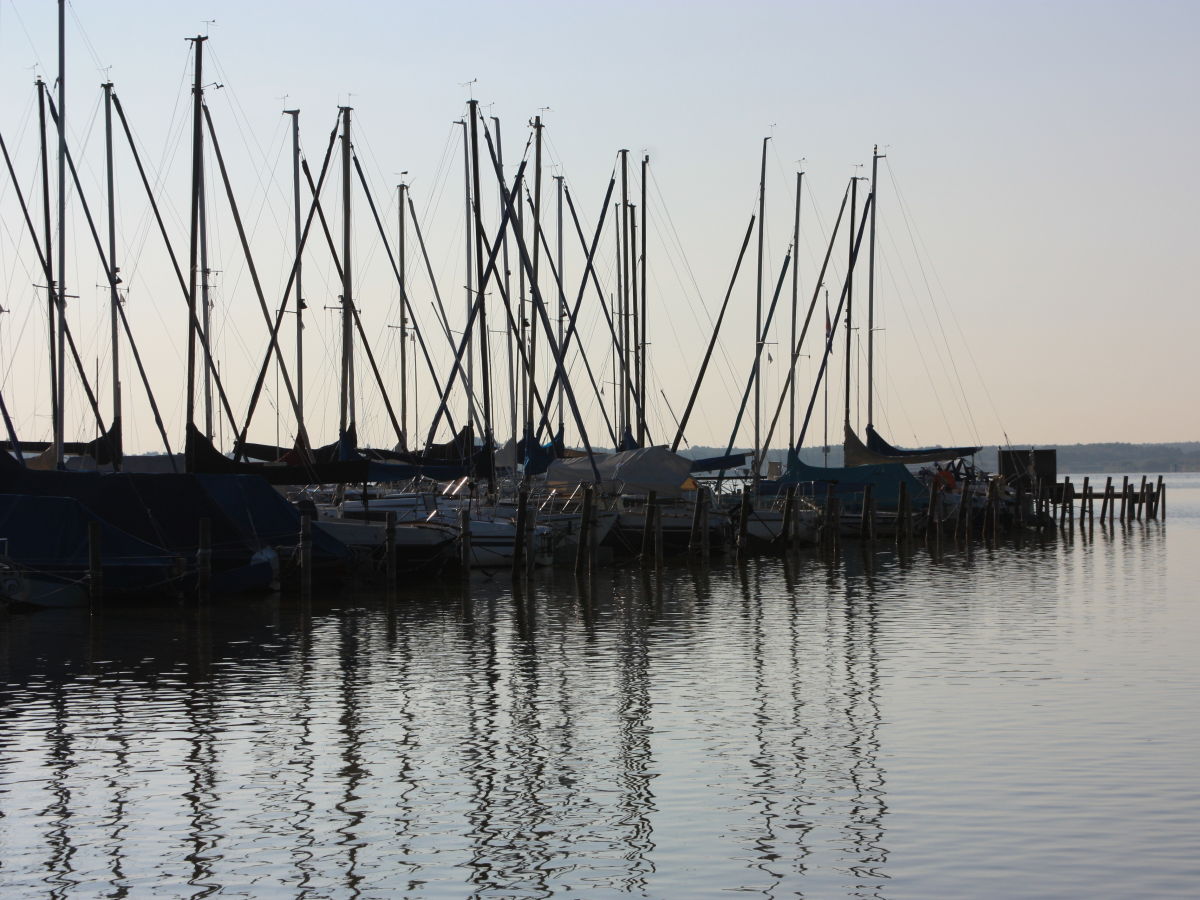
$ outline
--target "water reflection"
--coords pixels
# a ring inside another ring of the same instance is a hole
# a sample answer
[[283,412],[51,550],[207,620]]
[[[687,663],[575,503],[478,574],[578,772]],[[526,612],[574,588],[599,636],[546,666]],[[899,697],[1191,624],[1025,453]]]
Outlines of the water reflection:
[[[0,659],[0,885],[6,892],[119,897],[151,891],[191,896],[279,889],[301,897],[602,895],[711,896],[735,889],[765,896],[886,897],[902,872],[895,847],[913,840],[896,822],[895,767],[909,786],[912,764],[897,748],[912,737],[911,688],[962,662],[994,640],[1033,642],[1082,604],[1070,593],[1047,595],[1047,585],[1155,585],[1150,573],[1166,558],[1166,528],[1146,522],[1075,530],[998,547],[954,543],[907,549],[847,543],[829,557],[799,554],[716,567],[618,568],[580,579],[554,572],[525,585],[502,579],[423,585],[388,596],[350,594],[169,610],[100,610],[91,618],[68,612],[5,617]],[[1030,657],[1030,671],[1051,658]]]

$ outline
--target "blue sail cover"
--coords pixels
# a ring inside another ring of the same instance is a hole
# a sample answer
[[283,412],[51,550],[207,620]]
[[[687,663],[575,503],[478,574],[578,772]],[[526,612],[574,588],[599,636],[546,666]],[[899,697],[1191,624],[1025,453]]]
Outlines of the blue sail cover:
[[194,475],[159,473],[110,473],[42,471],[25,469],[6,453],[0,453],[0,492],[45,497],[72,497],[96,516],[148,543],[182,555],[194,555],[198,544],[198,523],[201,518],[210,519],[214,560],[225,558],[247,558],[264,545],[251,543],[240,529],[204,489]]
[[838,495],[861,493],[868,484],[872,486],[872,495],[881,509],[894,508],[898,500],[900,483],[906,484],[909,497],[915,500],[927,494],[927,490],[903,464],[889,463],[844,468],[811,466],[801,461],[793,448],[788,454],[788,465],[784,476],[777,482],[772,483],[776,492],[781,485],[813,483],[815,496],[820,496],[831,484]]
[[740,468],[746,465],[747,453],[737,453],[722,456],[694,459],[691,463],[690,472],[721,471]]
[[4,538],[4,551],[9,558],[20,565],[39,572],[77,580],[89,572],[89,524],[99,522],[101,567],[106,593],[121,593],[162,588],[178,575],[181,568],[177,557],[160,548],[139,539],[96,517],[77,501],[67,497],[0,494],[0,538]]
[[[903,458],[924,457],[919,462],[935,462],[939,460],[957,460],[961,456],[972,456],[981,450],[976,446],[928,446],[911,450],[902,450],[884,440],[882,435],[876,431],[874,425],[867,425],[866,430],[866,449],[881,456],[892,456],[899,460]],[[938,460],[931,460],[930,455],[936,455]]]
[[[261,478],[244,475],[196,475],[198,480],[207,494],[228,514],[232,522],[238,526],[246,541],[278,547],[294,547],[298,542],[301,515],[297,509]],[[313,528],[311,536],[313,556],[316,561],[347,561],[352,557],[349,549],[342,543],[321,529]]]

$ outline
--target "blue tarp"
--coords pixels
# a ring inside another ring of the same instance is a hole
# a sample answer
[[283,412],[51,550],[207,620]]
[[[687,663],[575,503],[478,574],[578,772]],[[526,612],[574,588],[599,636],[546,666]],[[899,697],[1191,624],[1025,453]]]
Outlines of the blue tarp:
[[839,495],[861,493],[869,483],[872,487],[872,494],[880,509],[894,509],[898,501],[900,483],[906,483],[909,497],[916,503],[927,494],[927,490],[903,464],[896,463],[850,467],[819,467],[802,463],[794,449],[789,451],[787,470],[778,482],[762,482],[763,493],[775,493],[782,487],[792,484],[814,484],[814,496],[819,499],[830,484]]
[[178,558],[162,549],[124,532],[91,513],[77,500],[67,497],[0,494],[0,535],[3,552],[17,564],[39,572],[75,579],[83,578],[89,571],[89,525],[95,521],[100,527],[100,557],[105,589],[109,594],[160,588],[179,575],[181,569]]
[[[297,543],[300,529],[300,512],[261,478],[245,475],[197,475],[197,479],[211,498],[226,512],[234,523],[240,527],[246,540],[253,543],[279,547],[291,547]],[[352,556],[346,546],[320,529],[313,529],[312,536],[314,559],[347,560]]]
[[743,453],[738,453],[721,456],[695,459],[691,462],[690,472],[700,472],[736,469],[745,465],[747,454]]

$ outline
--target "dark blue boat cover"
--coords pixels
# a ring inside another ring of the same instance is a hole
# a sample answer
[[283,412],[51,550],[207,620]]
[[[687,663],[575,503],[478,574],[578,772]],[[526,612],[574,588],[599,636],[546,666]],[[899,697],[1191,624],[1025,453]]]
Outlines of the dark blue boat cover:
[[104,563],[116,563],[123,566],[144,565],[171,567],[175,558],[162,549],[124,532],[91,513],[77,500],[67,497],[0,494],[0,550],[16,562],[36,568],[74,568],[85,572],[89,565],[89,522],[100,522],[101,554]]

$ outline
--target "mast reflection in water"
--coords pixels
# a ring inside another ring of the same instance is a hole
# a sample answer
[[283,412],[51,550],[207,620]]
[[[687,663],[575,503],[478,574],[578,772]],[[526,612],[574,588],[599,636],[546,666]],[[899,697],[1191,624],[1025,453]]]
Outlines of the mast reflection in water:
[[[1010,896],[1032,867],[1044,866],[1041,896],[1067,896],[1102,870],[1120,887],[1120,865],[1097,816],[1089,816],[1091,768],[1054,782],[1073,753],[1086,755],[1098,785],[1106,754],[1128,760],[1150,726],[1191,746],[1197,727],[1173,716],[1187,699],[1168,690],[1124,727],[1079,714],[1072,733],[1057,731],[1054,760],[1027,752],[1031,732],[1065,709],[1100,709],[1093,692],[1113,687],[1084,652],[1102,652],[1137,694],[1138,666],[1151,657],[1180,684],[1196,687],[1196,670],[1166,633],[1190,626],[1167,564],[1167,529],[1141,522],[1125,532],[1082,534],[1018,548],[864,553],[852,545],[834,561],[806,556],[714,568],[614,569],[583,585],[560,573],[517,590],[506,580],[423,586],[393,598],[358,595],[193,608],[0,613],[0,887],[6,895],[110,896],[286,893],[290,896],[716,896],[735,889],[765,896],[926,897],[955,885],[973,896]],[[1158,752],[1154,770],[1125,771],[1128,798],[1151,795],[1176,830],[1150,828],[1163,895],[1191,881],[1196,869],[1184,846],[1197,818],[1168,797],[1162,778],[1193,779],[1170,752]],[[1123,817],[1123,841],[1136,843],[1141,805],[1108,795],[1102,813]],[[1200,548],[1200,528],[1172,521],[1171,541]],[[1079,749],[1100,728],[1107,743]],[[1071,803],[1072,816],[1038,814]]]

